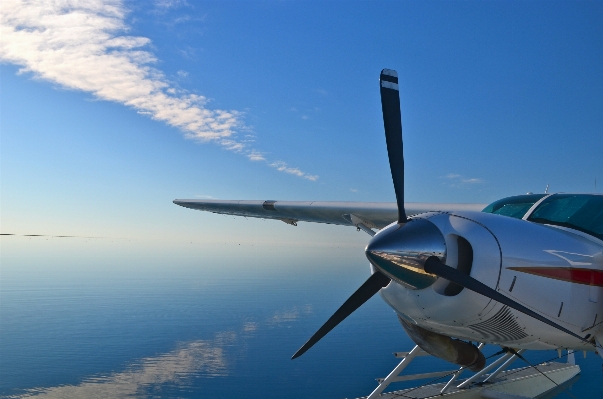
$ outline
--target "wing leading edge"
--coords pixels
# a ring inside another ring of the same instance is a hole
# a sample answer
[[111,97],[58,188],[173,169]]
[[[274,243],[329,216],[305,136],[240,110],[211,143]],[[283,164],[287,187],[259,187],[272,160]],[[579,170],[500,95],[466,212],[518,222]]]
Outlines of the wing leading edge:
[[[362,223],[371,228],[380,229],[397,220],[398,216],[397,203],[366,202],[297,201],[227,200],[208,200],[179,199],[172,201],[176,204],[187,208],[222,214],[280,220],[294,225],[299,221],[352,226]],[[405,203],[405,209],[408,216],[431,211],[453,212],[458,211],[481,211],[487,204],[421,203]]]

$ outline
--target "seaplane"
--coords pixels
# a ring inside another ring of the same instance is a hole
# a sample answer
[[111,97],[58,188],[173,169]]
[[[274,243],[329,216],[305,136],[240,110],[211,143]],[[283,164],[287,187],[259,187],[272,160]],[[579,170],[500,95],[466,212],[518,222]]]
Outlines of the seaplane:
[[[555,193],[517,195],[498,200],[491,204],[405,203],[403,143],[398,76],[395,70],[384,69],[380,75],[380,89],[386,144],[396,203],[354,202],[308,202],[261,200],[173,200],[175,204],[188,208],[222,214],[278,220],[296,226],[299,221],[351,226],[371,236],[364,252],[370,264],[371,275],[291,358],[298,358],[377,292],[395,312],[403,328],[416,345],[409,351],[395,354],[401,361],[367,398],[495,398],[502,399],[535,398],[563,388],[581,371],[574,359],[574,352],[595,352],[603,356],[603,195]],[[413,375],[399,375],[414,358],[431,355],[458,366],[454,370]],[[517,358],[527,361],[521,354],[529,350],[548,350],[567,351],[568,362],[552,362],[515,369],[508,368]],[[442,382],[385,392],[390,383],[429,378],[440,378]],[[499,357],[489,362],[482,351],[484,345],[500,346]],[[466,369],[475,374],[465,379],[459,378]]]

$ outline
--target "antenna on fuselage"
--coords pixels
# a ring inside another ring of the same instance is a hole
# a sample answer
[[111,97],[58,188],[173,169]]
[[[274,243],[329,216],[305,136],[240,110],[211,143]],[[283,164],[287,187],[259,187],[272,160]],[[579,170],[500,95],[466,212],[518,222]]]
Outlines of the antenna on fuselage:
[[547,184],[545,190],[545,194],[548,194],[549,184]]

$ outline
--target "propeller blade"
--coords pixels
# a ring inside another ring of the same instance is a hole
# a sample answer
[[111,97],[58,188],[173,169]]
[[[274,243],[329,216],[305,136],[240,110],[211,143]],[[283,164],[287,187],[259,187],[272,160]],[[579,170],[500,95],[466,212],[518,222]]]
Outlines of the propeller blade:
[[534,318],[593,346],[593,343],[548,319],[522,305],[473,278],[468,275],[442,263],[437,257],[431,256],[426,261],[424,267],[425,272],[433,274],[460,285],[470,290],[485,296],[510,307],[516,310]]
[[320,328],[292,357],[292,360],[302,355],[342,321],[362,305],[382,288],[388,285],[391,280],[379,271],[377,271],[368,278],[346,301]]
[[407,219],[404,207],[404,170],[403,147],[400,102],[398,83],[398,76],[396,71],[387,69],[382,69],[380,77],[380,90],[383,116],[388,155],[393,182],[397,201],[398,211],[398,223],[406,223]]

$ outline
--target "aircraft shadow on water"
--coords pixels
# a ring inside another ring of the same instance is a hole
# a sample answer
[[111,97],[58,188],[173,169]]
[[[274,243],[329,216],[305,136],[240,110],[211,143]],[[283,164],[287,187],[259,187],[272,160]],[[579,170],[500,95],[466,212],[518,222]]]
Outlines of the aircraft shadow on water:
[[[386,144],[397,203],[191,200],[174,200],[175,204],[188,208],[224,214],[280,220],[296,226],[299,221],[355,226],[372,236],[365,251],[371,266],[371,275],[292,357],[298,358],[377,292],[394,309],[404,329],[416,345],[411,351],[397,354],[404,359],[367,398],[386,397],[393,394],[424,398],[444,394],[457,398],[531,398],[564,389],[581,370],[573,361],[574,351],[596,351],[603,357],[603,294],[603,194],[528,194],[501,199],[491,204],[404,203],[404,161],[398,78],[396,71],[384,69],[379,78]],[[504,371],[527,350],[552,350],[568,350],[569,363],[551,363]],[[462,367],[451,371],[400,377],[400,372],[416,357],[424,355],[434,356]],[[387,394],[382,393],[391,382],[450,376],[448,383],[427,385]],[[486,343],[502,347],[497,359],[488,364],[481,349]],[[461,382],[457,379],[466,368],[477,373]]]

